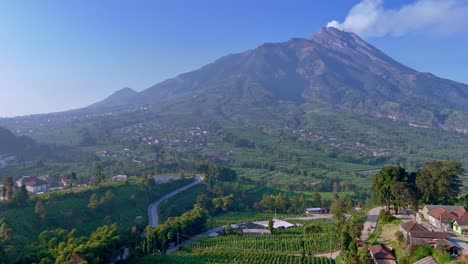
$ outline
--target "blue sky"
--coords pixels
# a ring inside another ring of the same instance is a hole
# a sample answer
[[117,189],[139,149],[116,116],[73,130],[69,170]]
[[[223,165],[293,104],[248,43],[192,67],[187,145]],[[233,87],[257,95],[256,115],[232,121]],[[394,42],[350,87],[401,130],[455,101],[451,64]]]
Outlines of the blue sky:
[[[452,5],[444,7],[431,6],[435,0],[413,0],[409,1],[391,0],[372,0],[354,1],[350,0],[318,1],[303,0],[287,1],[259,0],[254,1],[240,0],[170,0],[139,1],[121,0],[42,0],[6,0],[0,2],[0,116],[9,116],[59,111],[82,107],[102,99],[120,88],[129,87],[141,91],[158,82],[185,72],[196,69],[224,55],[248,50],[266,42],[276,42],[285,41],[293,37],[306,37],[336,19],[336,25],[346,30],[358,31],[369,42],[404,64],[421,71],[431,72],[439,76],[467,83],[468,33],[464,28],[463,22],[468,0],[443,0]],[[364,25],[356,24],[352,17],[361,16],[360,12],[371,12],[376,18]],[[438,13],[424,13],[419,10],[443,10]],[[403,17],[415,18],[407,21],[397,17],[400,12]],[[388,21],[402,21],[396,24]]]

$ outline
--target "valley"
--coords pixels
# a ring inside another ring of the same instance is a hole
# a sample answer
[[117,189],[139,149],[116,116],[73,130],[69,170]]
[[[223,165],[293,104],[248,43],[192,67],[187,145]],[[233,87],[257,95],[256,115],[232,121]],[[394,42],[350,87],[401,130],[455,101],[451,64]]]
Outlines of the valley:
[[[468,143],[467,124],[468,86],[414,70],[394,60],[353,33],[323,27],[309,38],[295,38],[280,43],[266,43],[248,51],[227,55],[203,67],[156,84],[140,92],[125,88],[90,106],[63,112],[0,119],[0,175],[3,181],[0,220],[0,262],[13,263],[236,263],[370,263],[370,247],[382,244],[396,245],[398,259],[408,259],[412,249],[400,241],[378,239],[388,223],[394,229],[399,222],[386,214],[398,215],[398,209],[413,209],[415,214],[424,204],[435,203],[467,206],[468,187],[463,185],[468,165]],[[23,176],[52,176],[68,182],[63,189],[54,191],[27,191],[45,183],[39,180],[29,183],[15,182]],[[291,222],[294,228],[274,228],[279,219]],[[190,241],[211,228],[217,229],[213,235]],[[429,255],[447,257],[446,252],[429,249]],[[369,223],[368,210],[378,221]],[[386,210],[377,216],[376,212],[383,204]],[[336,259],[327,258],[327,252],[334,252]],[[258,220],[269,224],[260,226]]]

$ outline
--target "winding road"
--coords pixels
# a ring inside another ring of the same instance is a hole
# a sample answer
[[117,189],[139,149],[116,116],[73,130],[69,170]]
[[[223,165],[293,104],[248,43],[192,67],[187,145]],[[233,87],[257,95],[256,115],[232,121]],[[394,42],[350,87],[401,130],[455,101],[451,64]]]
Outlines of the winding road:
[[177,189],[168,194],[164,196],[158,200],[152,203],[148,206],[148,225],[153,226],[151,227],[156,227],[158,224],[159,217],[158,216],[158,206],[164,201],[183,191],[188,189],[202,182],[202,177],[199,175],[195,175],[195,181],[187,185]]

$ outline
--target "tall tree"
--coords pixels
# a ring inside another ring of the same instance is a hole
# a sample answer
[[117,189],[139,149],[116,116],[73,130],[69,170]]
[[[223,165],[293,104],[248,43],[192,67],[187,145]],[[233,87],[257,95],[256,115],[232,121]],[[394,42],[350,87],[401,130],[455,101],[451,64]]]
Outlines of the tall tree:
[[102,167],[99,165],[97,165],[96,168],[94,183],[99,186],[104,179],[104,175],[102,171]]
[[5,200],[6,199],[11,199],[13,195],[14,190],[13,192],[14,183],[13,178],[10,176],[4,176],[2,180],[3,185],[2,194]]
[[19,206],[25,206],[29,198],[28,193],[28,192],[25,185],[22,185],[19,190],[15,193],[13,197],[13,201]]
[[399,200],[395,198],[399,196],[397,191],[401,188],[406,188],[406,184],[408,183],[408,173],[402,167],[398,166],[386,166],[379,171],[372,179],[371,193],[378,201],[383,203],[388,211],[390,210],[390,205],[393,203],[395,206],[395,210],[398,210]]
[[77,176],[76,172],[72,171],[74,172],[71,172],[71,173],[67,175],[67,179],[69,180],[70,188],[73,189],[74,182],[75,184],[77,180]]
[[42,219],[44,219],[46,214],[46,210],[43,203],[41,199],[38,199],[36,203],[35,209],[35,213]]
[[463,185],[459,177],[464,171],[462,167],[461,163],[451,160],[445,161],[438,161],[426,163],[423,167],[416,172],[416,185],[421,194],[422,202],[436,204],[438,203],[447,204],[454,200],[460,193]]
[[95,209],[99,206],[99,202],[98,197],[96,193],[95,193],[91,195],[88,205],[88,208],[93,209]]

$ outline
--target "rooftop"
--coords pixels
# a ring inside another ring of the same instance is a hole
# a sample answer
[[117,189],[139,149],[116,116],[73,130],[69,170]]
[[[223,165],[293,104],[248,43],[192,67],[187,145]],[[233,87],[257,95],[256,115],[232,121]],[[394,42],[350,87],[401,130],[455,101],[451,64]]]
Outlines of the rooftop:
[[395,258],[391,252],[391,249],[383,245],[374,245],[368,248],[372,256],[376,261],[379,260],[395,260]]
[[401,228],[405,230],[407,232],[414,232],[414,231],[418,232],[422,232],[427,231],[426,229],[417,223],[413,221],[408,221],[408,222],[401,224]]

